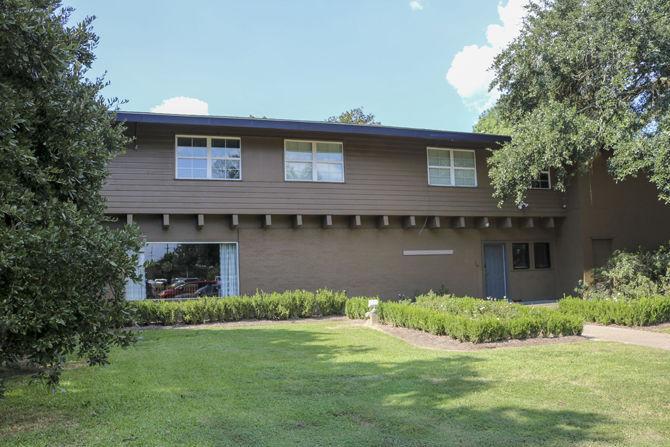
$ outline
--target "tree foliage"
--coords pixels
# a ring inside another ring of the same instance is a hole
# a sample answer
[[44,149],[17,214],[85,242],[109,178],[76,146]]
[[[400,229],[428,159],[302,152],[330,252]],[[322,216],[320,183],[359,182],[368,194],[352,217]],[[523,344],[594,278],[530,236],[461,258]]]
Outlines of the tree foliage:
[[174,280],[174,276],[194,277],[212,280],[220,273],[220,256],[218,244],[179,244],[174,251],[168,251],[159,259],[145,261],[145,273],[148,278],[165,278],[169,281]]
[[512,126],[501,117],[501,113],[498,107],[494,105],[494,106],[482,113],[473,127],[473,131],[477,133],[482,133],[498,135],[510,135],[512,131]]
[[90,364],[105,363],[110,346],[126,344],[133,340],[131,334],[121,329],[127,322],[123,279],[133,274],[136,257],[129,254],[139,250],[139,236],[133,227],[113,230],[104,214],[105,205],[100,191],[106,175],[106,164],[128,143],[121,127],[116,125],[113,111],[116,102],[103,99],[99,93],[105,84],[103,79],[88,80],[85,76],[94,59],[93,51],[98,40],[91,30],[92,17],[73,25],[67,23],[72,10],[64,9],[55,0],[4,0],[0,5],[0,121],[0,367],[28,363],[55,384],[65,357],[72,353],[85,357]]
[[336,123],[352,124],[367,125],[381,125],[381,123],[375,120],[375,115],[371,114],[366,114],[363,109],[359,107],[348,110],[342,113],[338,116],[332,116],[327,119],[327,122]]
[[645,175],[657,186],[660,199],[670,202],[670,28],[670,0],[536,0],[530,4],[520,36],[496,58],[494,65],[496,76],[492,85],[502,92],[497,105],[501,118],[512,125],[512,140],[490,158],[490,173],[496,197],[522,203],[531,180],[542,170],[552,168],[554,187],[563,191],[570,176],[589,170],[593,160],[603,151],[610,152],[608,169],[617,181],[633,176]]
[[652,251],[641,247],[633,251],[615,251],[604,266],[594,269],[594,277],[592,282],[581,284],[577,291],[586,298],[604,298],[626,299],[646,297],[656,295],[670,295],[670,244],[663,244]]

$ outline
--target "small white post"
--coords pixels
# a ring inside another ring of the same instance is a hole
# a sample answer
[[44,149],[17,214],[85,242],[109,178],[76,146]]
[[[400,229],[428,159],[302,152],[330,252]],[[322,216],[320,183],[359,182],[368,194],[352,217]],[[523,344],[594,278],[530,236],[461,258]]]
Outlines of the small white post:
[[371,324],[375,324],[378,323],[379,318],[377,312],[379,303],[379,299],[371,299],[369,300],[368,301],[368,306],[370,310],[365,314],[366,318],[368,318],[368,322]]

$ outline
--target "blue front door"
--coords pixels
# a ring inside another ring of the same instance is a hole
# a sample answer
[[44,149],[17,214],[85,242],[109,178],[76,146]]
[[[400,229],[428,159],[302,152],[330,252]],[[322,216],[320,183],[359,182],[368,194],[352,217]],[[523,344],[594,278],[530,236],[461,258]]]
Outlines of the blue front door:
[[484,265],[485,291],[486,297],[499,298],[503,298],[507,296],[507,281],[506,274],[505,247],[503,243],[484,243]]

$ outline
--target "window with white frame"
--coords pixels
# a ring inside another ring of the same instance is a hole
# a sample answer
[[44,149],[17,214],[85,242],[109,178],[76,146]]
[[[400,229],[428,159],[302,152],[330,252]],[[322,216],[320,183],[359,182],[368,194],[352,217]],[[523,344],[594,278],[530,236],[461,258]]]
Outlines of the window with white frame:
[[550,172],[548,171],[541,171],[538,177],[531,181],[531,189],[550,189],[551,185]]
[[236,137],[210,137],[188,136],[176,136],[176,179],[183,179],[241,180],[241,139]]
[[285,181],[333,182],[344,182],[344,171],[343,144],[339,142],[309,141],[298,140],[285,140]]
[[238,244],[234,242],[189,242],[147,242],[140,251],[136,270],[138,281],[128,279],[126,283],[126,300],[152,299],[186,299],[210,296],[230,296],[239,295],[239,271]]
[[427,148],[428,172],[428,179],[429,185],[438,186],[477,187],[476,165],[475,152],[470,150],[435,148]]

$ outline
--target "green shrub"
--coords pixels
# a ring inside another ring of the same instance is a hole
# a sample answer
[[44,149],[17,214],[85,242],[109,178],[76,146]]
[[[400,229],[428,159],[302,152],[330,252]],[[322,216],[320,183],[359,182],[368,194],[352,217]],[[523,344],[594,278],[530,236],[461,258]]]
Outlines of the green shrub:
[[581,284],[576,291],[579,295],[589,299],[609,298],[626,299],[670,294],[670,244],[660,246],[654,250],[649,250],[641,248],[631,252],[623,251],[615,251],[604,267],[595,269],[593,280],[590,284]]
[[[418,297],[416,304],[408,301],[394,302],[381,302],[378,309],[380,321],[385,324],[421,330],[437,335],[448,335],[458,340],[478,343],[543,336],[574,335],[582,332],[582,319],[573,313],[560,313],[552,309],[527,307],[523,305],[469,298],[441,297],[433,294]],[[154,324],[158,325],[193,324],[259,319],[279,320],[334,315],[344,315],[353,319],[363,319],[368,309],[368,297],[347,298],[344,293],[327,290],[310,291],[297,290],[278,293],[258,293],[254,295],[222,298],[214,297],[183,301],[167,301],[147,300],[130,302],[136,323],[142,325]],[[648,313],[655,316],[660,310]]]
[[584,299],[573,297],[568,297],[559,301],[559,310],[564,314],[578,317],[585,321],[589,321],[604,324],[617,324],[629,326],[643,326],[670,322],[670,296],[653,296],[634,299]]
[[280,293],[260,293],[250,296],[228,297],[223,298],[213,297],[182,301],[165,301],[149,300],[135,301],[128,303],[134,312],[134,321],[139,325],[158,324],[156,325],[197,324],[213,322],[235,321],[249,319],[268,319],[279,320],[344,314],[347,299],[344,293],[324,289],[313,292],[302,290],[289,291]]
[[451,295],[443,296],[438,296],[434,294],[428,294],[416,297],[416,305],[442,311],[454,314],[472,317],[478,317],[484,315],[491,315],[502,318],[508,318],[517,316],[521,313],[526,312],[529,308],[520,304],[513,304],[506,301],[486,300],[468,297],[456,297]]
[[363,297],[354,297],[346,300],[345,310],[345,314],[348,318],[353,319],[365,319],[365,314],[369,311],[368,302],[369,298]]
[[417,298],[417,303],[382,302],[380,306],[380,322],[401,327],[416,329],[438,335],[447,335],[458,340],[478,343],[538,337],[573,335],[581,334],[583,326],[581,318],[571,315],[566,315],[552,309],[546,308],[531,307],[499,301],[492,301],[470,298],[439,297],[430,295]]

